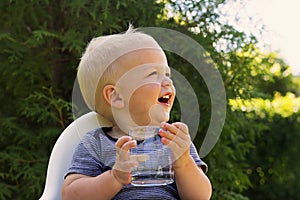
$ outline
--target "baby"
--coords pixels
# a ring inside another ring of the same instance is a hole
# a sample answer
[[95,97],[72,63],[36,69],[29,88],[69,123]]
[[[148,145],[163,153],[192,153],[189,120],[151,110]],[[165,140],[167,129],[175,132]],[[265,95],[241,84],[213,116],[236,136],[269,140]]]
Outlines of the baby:
[[[205,173],[208,167],[199,157],[190,137],[187,125],[181,122],[167,123],[175,97],[175,89],[172,82],[170,69],[165,54],[158,44],[151,36],[130,28],[125,33],[99,37],[92,40],[89,44],[81,60],[78,70],[78,80],[83,97],[89,108],[99,114],[99,121],[101,128],[88,132],[78,146],[74,154],[72,163],[66,175],[62,191],[63,200],[72,199],[116,199],[120,200],[139,199],[193,199],[198,200],[210,198],[212,190],[210,182]],[[130,159],[129,152],[131,148],[136,146],[137,142],[128,135],[128,131],[135,126],[145,126],[148,125],[161,126],[159,133],[162,143],[170,148],[172,152],[175,181],[171,184],[159,186],[138,187],[130,184],[131,180],[130,175],[131,169],[139,164],[136,160]]]

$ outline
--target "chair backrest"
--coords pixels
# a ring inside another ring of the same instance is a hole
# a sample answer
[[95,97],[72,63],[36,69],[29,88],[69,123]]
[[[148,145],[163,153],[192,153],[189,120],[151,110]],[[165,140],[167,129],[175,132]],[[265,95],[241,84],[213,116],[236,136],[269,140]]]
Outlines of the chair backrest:
[[93,112],[90,112],[80,117],[71,123],[62,133],[58,139],[52,150],[48,165],[46,181],[43,193],[39,200],[61,200],[61,190],[64,179],[64,175],[70,166],[73,154],[77,145],[78,145],[83,136],[88,132],[99,127],[100,127],[99,121],[97,119],[97,113]]

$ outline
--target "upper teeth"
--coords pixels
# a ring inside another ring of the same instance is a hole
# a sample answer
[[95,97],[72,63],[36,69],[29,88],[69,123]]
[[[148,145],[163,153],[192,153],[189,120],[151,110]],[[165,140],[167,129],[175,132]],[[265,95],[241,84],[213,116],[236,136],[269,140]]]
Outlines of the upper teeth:
[[169,95],[164,95],[163,98],[169,99]]

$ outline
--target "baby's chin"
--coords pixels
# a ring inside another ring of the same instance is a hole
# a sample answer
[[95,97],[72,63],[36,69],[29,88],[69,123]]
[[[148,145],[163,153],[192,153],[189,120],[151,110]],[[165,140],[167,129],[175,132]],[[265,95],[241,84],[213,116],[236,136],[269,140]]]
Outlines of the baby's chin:
[[138,126],[161,126],[159,125],[163,122],[167,122],[169,119],[169,117],[158,116],[154,117],[149,117],[149,116],[143,119],[141,119],[141,118],[135,121],[135,124]]
[[153,106],[149,109],[148,113],[138,116],[134,116],[130,115],[131,114],[127,112],[121,113],[116,113],[116,115],[115,119],[117,124],[122,130],[127,131],[132,128],[136,126],[160,126],[161,123],[169,121],[169,119],[170,113],[168,109],[164,109],[162,106],[156,105],[154,106]]
[[132,117],[132,118],[134,122],[137,126],[160,126],[161,123],[169,121],[169,112],[167,112],[165,111],[152,109],[149,113],[148,115],[140,116],[136,117],[138,116]]
[[159,125],[163,122],[167,122],[168,121],[170,116],[170,112],[167,110],[160,108],[162,107],[158,105],[156,106],[152,106],[149,112],[150,120],[150,124],[153,125]]

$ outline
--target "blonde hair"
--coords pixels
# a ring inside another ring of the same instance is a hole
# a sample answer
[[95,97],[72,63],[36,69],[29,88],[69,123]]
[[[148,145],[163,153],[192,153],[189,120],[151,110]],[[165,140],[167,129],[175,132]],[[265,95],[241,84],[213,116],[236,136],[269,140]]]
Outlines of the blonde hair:
[[133,51],[141,49],[150,48],[161,49],[157,42],[150,36],[144,33],[140,32],[135,29],[130,25],[128,30],[124,33],[117,34],[97,37],[92,39],[89,43],[84,54],[83,55],[79,64],[77,76],[81,92],[86,104],[91,110],[96,111],[96,94],[98,86],[107,84],[108,81],[113,78],[114,73],[117,68],[112,65],[114,61],[123,55]]

